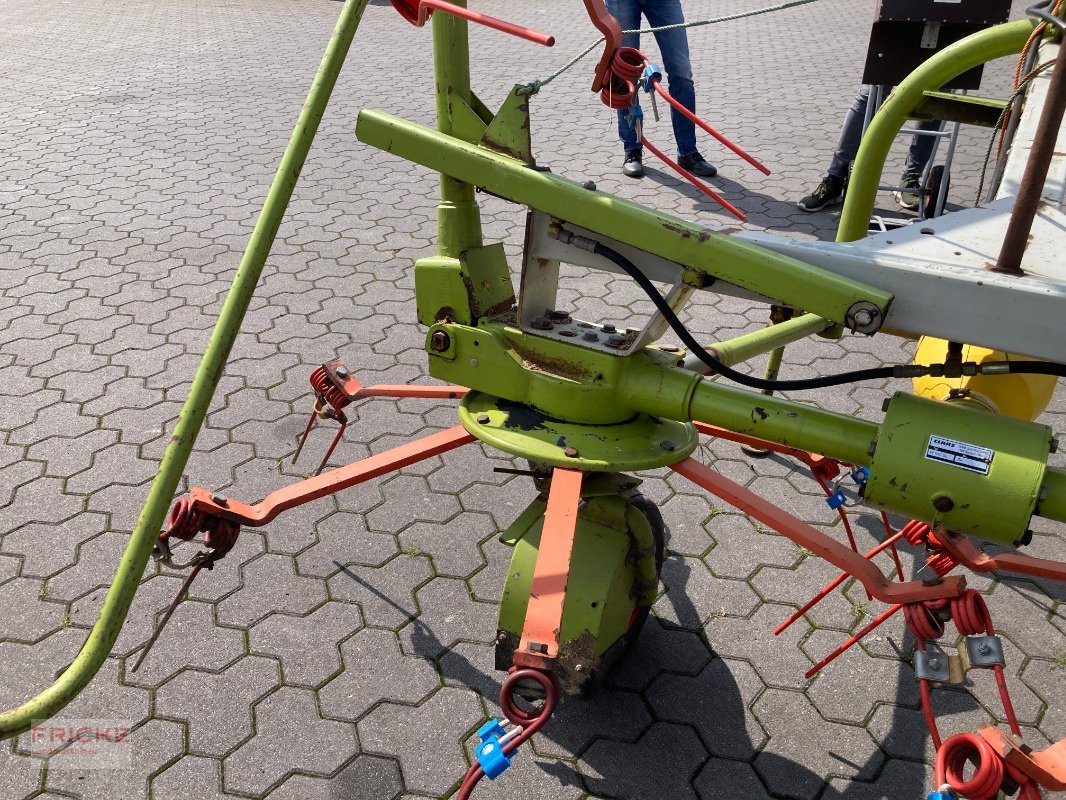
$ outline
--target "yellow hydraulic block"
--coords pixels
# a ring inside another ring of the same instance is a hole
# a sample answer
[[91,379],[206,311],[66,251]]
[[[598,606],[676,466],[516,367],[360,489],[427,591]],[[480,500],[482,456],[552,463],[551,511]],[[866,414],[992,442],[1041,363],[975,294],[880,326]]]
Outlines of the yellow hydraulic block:
[[[1056,380],[1055,376],[1019,374],[965,376],[957,378],[933,377],[929,376],[913,379],[915,394],[931,399],[963,403],[1022,420],[1033,421],[1044,411],[1051,399]],[[947,341],[923,336],[919,341],[914,363],[920,364],[943,363],[947,353]],[[1028,358],[972,345],[963,345],[962,362],[1034,360]]]

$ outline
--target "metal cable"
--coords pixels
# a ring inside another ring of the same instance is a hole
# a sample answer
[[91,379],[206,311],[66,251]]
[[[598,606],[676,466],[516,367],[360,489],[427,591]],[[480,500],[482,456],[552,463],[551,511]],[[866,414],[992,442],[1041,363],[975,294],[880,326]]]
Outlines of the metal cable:
[[[685,28],[691,28],[721,23],[783,10],[816,2],[818,0],[792,0],[784,3],[709,19],[651,28],[621,31],[623,35],[649,33]],[[604,37],[600,37],[589,45],[585,50],[544,79],[534,80],[517,90],[519,95],[530,96],[538,93],[542,87],[550,83],[569,70],[604,42]]]

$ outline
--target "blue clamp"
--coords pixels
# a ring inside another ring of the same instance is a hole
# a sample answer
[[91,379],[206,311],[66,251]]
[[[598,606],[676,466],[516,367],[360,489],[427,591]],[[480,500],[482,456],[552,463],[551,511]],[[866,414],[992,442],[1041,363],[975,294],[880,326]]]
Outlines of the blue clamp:
[[521,728],[517,726],[508,733],[498,719],[492,719],[483,725],[477,732],[480,742],[476,749],[476,757],[486,776],[491,780],[495,779],[511,766],[512,760],[504,751],[504,744],[511,738],[521,732]]
[[653,82],[657,80],[661,81],[663,76],[661,68],[656,64],[649,63],[645,68],[643,72],[643,86],[645,91],[649,93],[653,91]]
[[835,510],[840,508],[846,504],[847,498],[843,490],[839,488],[826,498],[827,505],[831,508]]
[[868,467],[861,467],[850,473],[850,476],[857,485],[862,486],[866,484],[870,476],[870,471]]
[[926,800],[958,800],[958,795],[951,789],[947,787],[942,787],[940,790],[933,792],[927,796]]
[[633,103],[628,109],[625,118],[630,127],[635,127],[636,124],[643,121],[643,112],[641,106]]

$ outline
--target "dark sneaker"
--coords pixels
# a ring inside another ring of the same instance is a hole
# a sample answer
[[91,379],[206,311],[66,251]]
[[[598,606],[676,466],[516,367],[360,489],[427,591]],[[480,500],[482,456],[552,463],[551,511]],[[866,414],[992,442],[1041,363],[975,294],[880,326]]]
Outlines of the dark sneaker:
[[902,208],[909,210],[916,210],[919,206],[921,189],[920,178],[916,175],[904,175],[901,182],[901,188],[893,193],[893,197]]
[[800,209],[809,212],[815,212],[821,210],[827,206],[839,204],[843,200],[844,194],[844,181],[840,179],[835,179],[831,177],[826,177],[811,194],[801,199],[797,204]]
[[645,173],[642,163],[642,150],[636,149],[626,152],[622,170],[623,174],[632,178],[639,178],[643,177]]
[[710,178],[715,176],[718,171],[714,166],[705,160],[701,154],[697,151],[689,155],[680,156],[677,162],[679,166],[695,176]]

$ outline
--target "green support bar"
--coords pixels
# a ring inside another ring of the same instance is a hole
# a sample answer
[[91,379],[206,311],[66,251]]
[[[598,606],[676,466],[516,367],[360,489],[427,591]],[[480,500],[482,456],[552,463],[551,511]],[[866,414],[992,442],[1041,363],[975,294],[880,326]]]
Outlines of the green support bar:
[[785,345],[824,331],[835,324],[814,314],[805,314],[790,320],[762,328],[753,332],[711,345],[709,349],[718,355],[718,359],[728,366],[732,366],[771,351],[771,360],[777,354],[777,369],[780,365],[781,349]]
[[349,0],[343,8],[291,138],[278,169],[205,352],[154,481],[96,621],[77,657],[53,684],[23,705],[0,714],[0,738],[10,737],[30,727],[34,720],[51,718],[77,696],[98,671],[112,649],[134,597],[230,353],[331,94],[368,0]]
[[1038,502],[1037,514],[1042,517],[1062,522],[1066,521],[1066,471],[1054,468],[1048,468],[1044,478],[1043,486],[1046,492],[1046,497]]
[[836,460],[856,465],[870,465],[870,445],[877,440],[879,428],[877,424],[842,414],[728,385],[712,380],[703,380],[696,387],[691,400],[690,415],[692,419],[796,448],[825,455]]
[[[455,109],[457,104],[468,107],[472,104],[469,71],[469,48],[467,20],[441,11],[432,15],[432,21],[436,86],[436,105],[439,131],[444,135],[455,136]],[[441,173],[440,178],[440,202],[438,206],[438,255],[457,259],[462,251],[482,245],[480,213],[475,198],[475,186]],[[466,0],[454,0],[455,5],[466,7]]]
[[782,302],[843,324],[851,306],[860,301],[872,302],[880,311],[882,320],[893,296],[889,293],[725,235],[714,233],[693,223],[651,210],[641,205],[584,186],[509,157],[383,112],[367,109],[360,113],[356,133],[364,142],[517,203],[527,205],[564,220]]
[[1019,52],[1037,25],[1037,20],[1027,19],[996,26],[972,35],[946,48],[928,59],[895,88],[873,119],[862,140],[853,168],[836,238],[838,242],[856,241],[865,237],[876,200],[876,195],[889,151],[902,126],[924,102],[927,91],[936,91],[953,78],[970,69],[992,60]]

